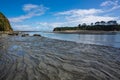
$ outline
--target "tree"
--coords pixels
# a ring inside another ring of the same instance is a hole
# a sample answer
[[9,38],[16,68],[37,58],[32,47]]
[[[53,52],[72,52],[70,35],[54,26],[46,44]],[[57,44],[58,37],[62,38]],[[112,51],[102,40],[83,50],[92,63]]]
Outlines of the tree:
[[100,25],[105,25],[107,23],[104,21],[99,22],[102,24]]
[[91,23],[91,27],[92,26],[95,24]]
[[86,23],[83,23],[82,26],[86,26]]
[[95,25],[100,25],[100,22],[96,22]]

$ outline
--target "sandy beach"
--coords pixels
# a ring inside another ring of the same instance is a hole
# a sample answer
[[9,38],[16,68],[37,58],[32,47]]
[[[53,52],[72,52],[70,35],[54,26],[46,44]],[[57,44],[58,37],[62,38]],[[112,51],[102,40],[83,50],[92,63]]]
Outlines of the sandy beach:
[[120,80],[120,49],[118,48],[109,47],[105,46],[101,46],[86,44],[78,43],[67,41],[57,40],[43,37],[33,36],[24,37],[18,36],[6,36],[4,37],[0,37],[0,80]]

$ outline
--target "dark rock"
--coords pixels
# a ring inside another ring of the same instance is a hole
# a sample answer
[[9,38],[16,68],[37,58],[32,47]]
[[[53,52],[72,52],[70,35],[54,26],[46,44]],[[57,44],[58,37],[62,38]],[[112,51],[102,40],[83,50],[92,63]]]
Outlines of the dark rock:
[[41,35],[39,34],[35,34],[32,36],[40,36],[41,38]]
[[24,37],[29,36],[29,34],[23,34],[20,36]]

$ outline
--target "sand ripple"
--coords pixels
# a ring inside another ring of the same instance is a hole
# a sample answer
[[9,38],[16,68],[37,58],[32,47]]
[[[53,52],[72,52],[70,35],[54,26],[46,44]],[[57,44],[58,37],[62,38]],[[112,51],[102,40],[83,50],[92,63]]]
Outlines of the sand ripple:
[[5,38],[0,38],[0,80],[120,80],[120,49],[109,47],[91,45],[85,44],[81,44],[72,42],[56,40],[46,38],[42,37],[3,37]]

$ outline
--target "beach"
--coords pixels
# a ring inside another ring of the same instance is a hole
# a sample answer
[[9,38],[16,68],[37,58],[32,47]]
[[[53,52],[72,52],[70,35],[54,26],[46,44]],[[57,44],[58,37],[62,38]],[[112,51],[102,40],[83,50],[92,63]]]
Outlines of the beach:
[[34,36],[28,36],[24,37],[18,36],[3,36],[5,37],[0,37],[0,80],[120,80],[120,49],[118,48],[111,47],[105,46],[101,46],[89,44],[76,43],[76,42],[62,40],[52,39],[44,37]]

